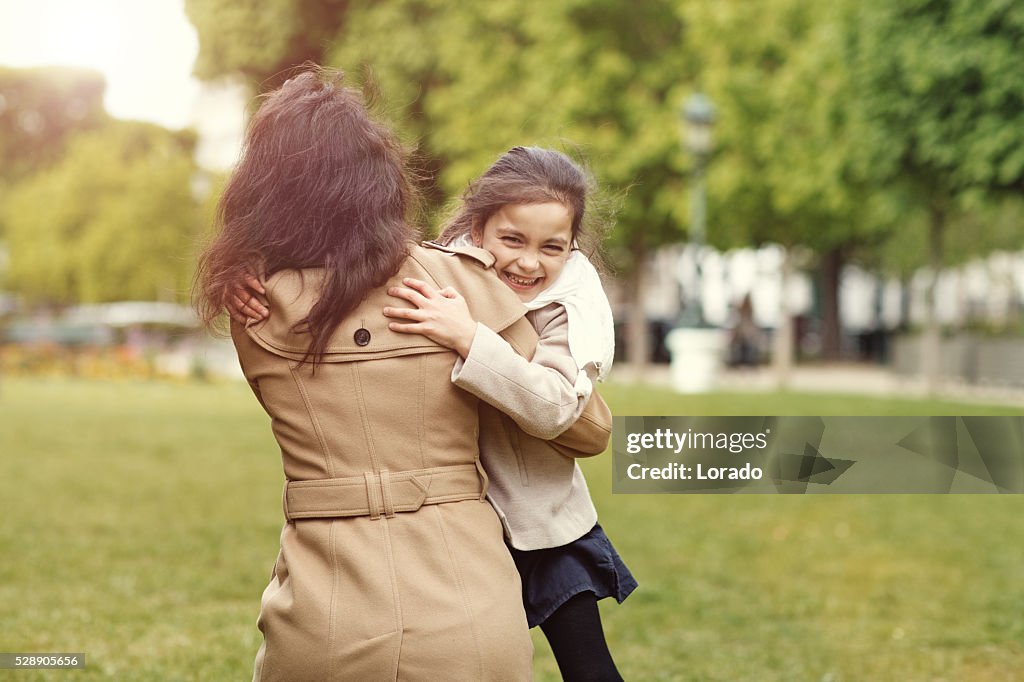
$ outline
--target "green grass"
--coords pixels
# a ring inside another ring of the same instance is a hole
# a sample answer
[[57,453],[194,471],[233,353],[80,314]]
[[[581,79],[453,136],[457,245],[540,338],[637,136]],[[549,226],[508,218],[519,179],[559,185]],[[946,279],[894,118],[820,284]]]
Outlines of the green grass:
[[[80,651],[88,654],[86,671],[0,671],[0,680],[248,680],[260,636],[255,627],[259,598],[275,557],[280,526],[280,462],[265,417],[245,386],[19,379],[0,382],[0,651]],[[605,456],[583,462],[602,522],[642,585],[624,605],[602,602],[606,633],[625,678],[634,680],[1015,680],[1024,668],[1024,496],[823,496],[610,495],[610,460]],[[615,414],[1014,414],[1014,410],[942,403],[796,394],[681,396],[650,388],[610,386],[604,391]],[[557,672],[543,638],[535,631],[537,679],[557,680]]]

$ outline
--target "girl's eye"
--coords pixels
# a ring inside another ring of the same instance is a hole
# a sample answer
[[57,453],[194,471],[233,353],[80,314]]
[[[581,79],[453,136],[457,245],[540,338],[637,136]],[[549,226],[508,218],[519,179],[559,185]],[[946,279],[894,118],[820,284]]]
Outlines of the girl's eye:
[[563,253],[563,248],[555,245],[549,245],[544,247],[544,250],[548,253],[554,255],[559,255]]
[[501,239],[506,243],[511,244],[518,244],[521,242],[518,238],[510,236],[506,236]]

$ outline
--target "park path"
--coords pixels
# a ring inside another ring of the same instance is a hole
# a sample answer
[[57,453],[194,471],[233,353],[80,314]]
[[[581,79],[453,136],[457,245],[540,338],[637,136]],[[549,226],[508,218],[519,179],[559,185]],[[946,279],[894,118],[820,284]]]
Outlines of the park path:
[[[927,387],[922,379],[897,374],[883,366],[855,363],[799,365],[792,370],[789,386],[790,391],[813,393],[844,393],[906,398],[928,398]],[[935,394],[934,398],[993,405],[1016,405],[1024,408],[1024,388],[970,385],[962,383],[946,382]],[[716,390],[743,392],[771,392],[777,389],[776,376],[769,367],[725,369],[718,378]],[[650,365],[641,372],[624,363],[619,363],[612,370],[611,380],[623,383],[644,383],[667,388],[671,387],[669,365]]]

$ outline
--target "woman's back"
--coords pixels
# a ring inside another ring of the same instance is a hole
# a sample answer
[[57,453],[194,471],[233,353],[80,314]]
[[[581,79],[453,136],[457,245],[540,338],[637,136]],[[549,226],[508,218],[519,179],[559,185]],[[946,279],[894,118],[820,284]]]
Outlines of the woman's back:
[[529,354],[536,339],[519,303],[488,269],[487,255],[467,256],[414,246],[400,271],[385,285],[374,290],[332,333],[319,364],[303,363],[308,335],[293,332],[316,299],[321,270],[282,271],[265,282],[272,312],[269,320],[245,329],[235,324],[233,335],[244,373],[270,417],[281,451],[287,480],[284,501],[286,520],[274,576],[263,595],[260,624],[266,638],[256,667],[256,680],[426,680],[529,680],[532,650],[522,609],[518,575],[502,541],[501,528],[491,507],[483,500],[486,480],[478,461],[478,400],[451,385],[454,353],[423,338],[391,333],[381,313],[388,286],[410,276],[471,291],[479,318]]

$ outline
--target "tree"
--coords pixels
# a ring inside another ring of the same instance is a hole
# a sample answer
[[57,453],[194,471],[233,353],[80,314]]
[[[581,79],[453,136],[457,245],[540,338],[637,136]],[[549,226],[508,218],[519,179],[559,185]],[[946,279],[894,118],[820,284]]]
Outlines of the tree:
[[0,156],[5,160],[0,170],[0,181],[12,182],[57,160],[61,154],[68,137],[76,132],[94,128],[106,119],[102,101],[106,83],[99,73],[91,71],[49,67],[29,69],[0,68]]
[[[716,131],[718,151],[709,172],[712,227],[708,234],[721,247],[778,243],[787,250],[782,274],[785,281],[794,267],[791,255],[796,247],[806,247],[821,255],[825,278],[823,310],[834,351],[838,351],[838,274],[846,258],[859,246],[880,241],[886,226],[867,209],[865,200],[870,187],[854,174],[856,140],[850,134],[849,110],[851,90],[846,43],[842,40],[849,15],[849,3],[808,3],[797,0],[765,0],[755,4],[736,1],[685,4],[686,21],[694,28],[695,51],[701,55],[700,81],[718,107],[721,116]],[[774,356],[780,383],[786,383],[793,349],[791,316],[784,298]]]
[[[876,0],[862,2],[850,41],[855,45],[854,78],[859,106],[856,120],[863,175],[900,188],[909,204],[926,216],[929,265],[934,276],[944,266],[949,224],[967,208],[984,204],[992,194],[1024,192],[1024,86],[1019,78],[1024,69],[1024,7],[1009,0],[916,0],[897,4]],[[938,380],[940,329],[935,315],[934,277],[927,296],[929,311],[923,355],[929,385],[934,389]]]
[[[0,171],[0,204],[17,181],[54,163],[63,153],[69,138],[78,132],[93,129],[106,120],[102,99],[106,83],[98,72],[73,69],[48,67],[29,69],[0,68],[0,158],[4,159]],[[2,218],[0,220],[0,240],[6,232]]]
[[212,80],[226,75],[240,77],[260,90],[271,90],[288,78],[290,69],[307,61],[323,62],[326,49],[335,37],[345,17],[348,0],[185,0],[186,14],[198,31],[201,47],[194,71],[200,79]]
[[455,6],[443,3],[400,2],[354,5],[334,59],[340,64],[358,64],[362,59],[372,68],[389,100],[407,105],[407,117],[434,165],[440,195],[455,196],[502,152],[515,145],[580,146],[609,197],[620,197],[618,221],[608,243],[613,260],[625,276],[630,315],[629,350],[632,363],[645,363],[647,346],[642,274],[650,251],[683,237],[677,108],[693,65],[686,59],[682,24],[670,4],[656,1],[633,6],[615,2],[538,2],[522,4],[486,3]]
[[195,245],[202,226],[201,211],[190,188],[196,170],[192,157],[195,139],[191,132],[171,132],[150,124],[112,120],[100,129],[74,137],[61,161],[19,183],[10,193],[3,216],[8,228],[10,262],[6,278],[8,286],[32,301],[60,304],[137,299],[186,300],[193,266]]

